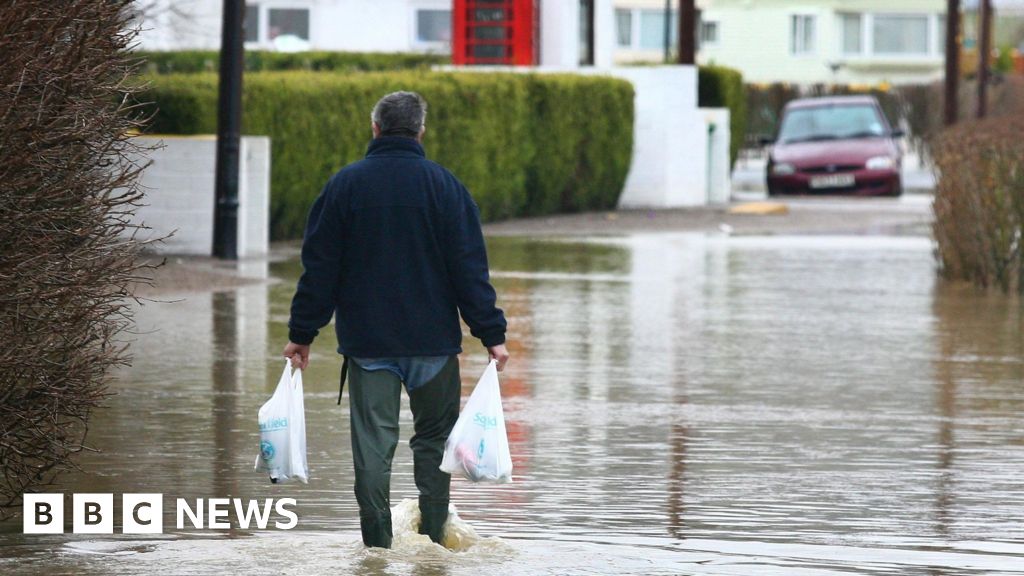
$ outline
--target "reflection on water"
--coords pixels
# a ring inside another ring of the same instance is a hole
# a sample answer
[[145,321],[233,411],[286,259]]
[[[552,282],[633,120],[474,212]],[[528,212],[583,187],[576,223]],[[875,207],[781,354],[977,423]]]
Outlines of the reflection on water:
[[[330,331],[317,344],[305,381],[310,484],[271,485],[251,468],[257,445],[255,414],[274,386],[291,293],[299,268],[294,260],[270,265],[281,283],[210,294],[185,294],[179,303],[146,305],[140,312],[135,366],[119,375],[117,394],[94,420],[89,439],[102,451],[80,459],[86,473],[66,478],[65,492],[163,492],[166,498],[297,498],[300,523],[295,531],[173,531],[159,537],[21,536],[19,520],[0,527],[0,571],[96,574],[250,572],[259,573],[472,574],[493,570],[513,574],[1024,574],[1024,338],[1018,301],[937,286],[927,239],[863,237],[733,238],[692,235],[655,235],[599,240],[489,239],[494,278],[510,321],[513,360],[501,378],[516,475],[514,484],[491,486],[454,481],[453,500],[465,520],[491,545],[455,553],[415,542],[392,551],[365,551],[359,542],[345,404],[335,406],[338,364]],[[406,408],[393,477],[392,502],[416,497],[408,441],[412,420]],[[487,361],[478,344],[469,341],[461,362],[466,396]]]

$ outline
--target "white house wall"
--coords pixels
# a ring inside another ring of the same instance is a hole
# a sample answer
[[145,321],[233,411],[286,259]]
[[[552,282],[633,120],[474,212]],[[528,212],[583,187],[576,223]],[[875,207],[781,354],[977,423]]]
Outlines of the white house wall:
[[[901,0],[897,2],[882,0],[704,0],[698,3],[702,20],[718,22],[718,42],[701,45],[697,58],[701,64],[715,63],[739,69],[748,82],[830,83],[863,84],[922,82],[940,78],[942,73],[942,55],[938,34],[946,3],[942,0]],[[931,53],[925,56],[901,57],[862,56],[852,57],[841,54],[839,12],[875,14],[924,15],[929,17]],[[791,19],[796,14],[814,15],[816,24],[815,50],[808,55],[793,55],[790,47]],[[616,62],[661,61],[664,49],[639,49],[638,39],[634,38],[633,45],[629,47],[616,46]],[[665,10],[663,0],[614,0],[617,10]],[[634,37],[640,32],[634,15],[633,30]],[[673,8],[679,5],[673,0]]]
[[595,0],[595,14],[594,18],[595,38],[595,59],[594,66],[601,68],[606,68],[614,65],[615,36],[614,0]]
[[[310,11],[309,42],[312,49],[321,50],[397,52],[450,52],[449,42],[425,43],[416,41],[416,13],[417,9],[436,10],[451,10],[451,0],[269,0],[264,2],[248,2],[260,11],[258,41],[245,43],[247,49],[272,48],[267,36],[268,10],[275,8],[304,8]],[[156,0],[153,7],[143,19],[140,37],[140,48],[149,50],[220,49],[221,4],[220,0]],[[173,1],[173,10],[169,9]]]
[[[541,26],[539,64],[543,66],[576,67],[580,61],[579,4],[578,0],[541,0],[539,4]],[[605,68],[613,65],[615,52],[615,35],[614,0],[594,0],[594,65],[600,68]]]
[[187,48],[196,49],[219,49],[221,29],[221,2],[214,0],[154,0],[147,2],[147,9],[138,20],[140,31],[138,39],[139,47],[144,50],[178,50]]
[[[540,34],[540,64],[544,66],[565,67],[574,67],[578,65],[580,56],[578,27],[579,19],[579,2],[562,0],[541,0],[540,5],[542,23]],[[566,33],[568,31],[576,31],[576,34]]]

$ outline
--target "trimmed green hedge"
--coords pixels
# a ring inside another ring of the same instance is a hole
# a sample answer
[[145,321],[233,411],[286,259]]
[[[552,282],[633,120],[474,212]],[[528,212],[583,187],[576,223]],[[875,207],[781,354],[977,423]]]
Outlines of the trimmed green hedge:
[[[428,100],[427,131],[424,142],[429,157],[450,169],[469,188],[487,221],[522,215],[613,208],[625,182],[632,154],[633,88],[627,81],[601,77],[496,73],[391,72],[345,75],[304,72],[265,72],[248,74],[244,80],[243,129],[245,134],[268,135],[272,138],[271,233],[275,240],[301,237],[308,209],[332,172],[362,157],[371,137],[369,114],[374,102],[386,93],[402,89],[420,92]],[[151,128],[153,133],[190,134],[215,133],[217,77],[213,74],[147,76],[150,86],[141,98],[157,108]]]
[[532,215],[610,208],[614,207],[622,190],[630,164],[633,141],[633,88],[629,82],[615,79],[569,75],[523,75],[529,94],[527,123],[534,148],[526,173],[527,202],[522,213]]
[[[450,56],[433,54],[315,51],[289,53],[254,50],[246,50],[244,54],[245,72],[298,70],[317,71],[363,72],[417,69],[428,69],[432,66],[450,64]],[[219,65],[219,51],[187,50],[183,51],[137,51],[132,54],[146,61],[139,70],[144,73],[159,74],[217,72]]]
[[714,65],[707,65],[698,67],[698,104],[702,107],[728,108],[730,115],[730,160],[734,163],[743,144],[747,128],[747,96],[743,80],[742,74],[735,69]]

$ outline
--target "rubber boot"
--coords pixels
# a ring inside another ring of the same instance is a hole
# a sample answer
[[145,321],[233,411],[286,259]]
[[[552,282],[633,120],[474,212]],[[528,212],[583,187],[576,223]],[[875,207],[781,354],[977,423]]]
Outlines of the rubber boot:
[[363,542],[366,547],[392,548],[392,521],[389,513],[386,514],[360,515],[360,524]]
[[419,533],[426,535],[435,543],[443,545],[444,535],[444,530],[448,517],[448,503],[432,502],[420,497],[419,500],[419,507],[421,515],[421,522],[419,528]]

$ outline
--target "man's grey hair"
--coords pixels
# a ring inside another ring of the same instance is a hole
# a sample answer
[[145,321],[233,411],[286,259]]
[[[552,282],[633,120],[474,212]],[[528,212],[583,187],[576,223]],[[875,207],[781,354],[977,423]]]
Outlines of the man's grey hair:
[[371,114],[371,119],[379,128],[382,136],[403,136],[416,138],[424,127],[427,106],[427,102],[418,93],[406,91],[399,91],[385,95],[375,105]]

